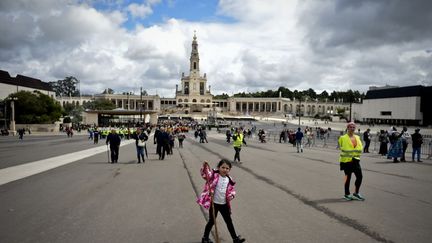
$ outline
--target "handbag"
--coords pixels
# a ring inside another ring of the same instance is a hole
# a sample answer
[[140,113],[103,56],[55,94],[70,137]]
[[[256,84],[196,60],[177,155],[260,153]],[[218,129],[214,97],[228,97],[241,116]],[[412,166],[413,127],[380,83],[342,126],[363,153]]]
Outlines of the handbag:
[[137,146],[140,147],[144,147],[146,144],[144,140],[138,139],[138,141]]

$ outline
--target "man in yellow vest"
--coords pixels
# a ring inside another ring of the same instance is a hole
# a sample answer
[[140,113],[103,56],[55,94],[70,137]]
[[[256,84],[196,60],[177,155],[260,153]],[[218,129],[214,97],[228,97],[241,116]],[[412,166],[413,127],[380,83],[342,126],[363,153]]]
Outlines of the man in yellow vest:
[[[363,146],[359,136],[354,134],[356,127],[355,122],[351,122],[347,124],[347,133],[341,136],[338,141],[340,150],[340,170],[343,170],[345,174],[345,179],[344,186],[345,192],[344,199],[349,201],[354,200],[359,200],[363,201],[365,199],[359,192],[362,181],[362,172],[360,164],[360,156],[362,152]],[[350,182],[352,173],[354,173],[356,177],[355,184],[355,192],[351,197],[350,190]]]
[[239,164],[240,162],[241,164],[240,157],[240,153],[243,142],[246,146],[246,142],[244,140],[244,136],[241,128],[237,128],[236,132],[233,135],[233,145],[235,152],[234,161],[235,163],[237,159]]

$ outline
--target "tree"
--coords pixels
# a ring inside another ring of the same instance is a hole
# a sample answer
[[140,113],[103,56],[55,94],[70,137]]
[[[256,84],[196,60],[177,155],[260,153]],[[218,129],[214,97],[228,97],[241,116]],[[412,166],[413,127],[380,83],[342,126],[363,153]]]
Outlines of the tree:
[[212,98],[217,99],[228,99],[229,97],[229,95],[224,93],[220,94],[222,95],[216,95]]
[[278,93],[281,92],[282,97],[288,98],[292,99],[293,97],[293,92],[288,89],[284,87],[279,87],[278,89]]
[[15,112],[16,122],[22,124],[52,124],[60,118],[62,114],[62,109],[60,105],[56,102],[49,96],[42,93],[38,91],[31,92],[27,91],[19,91],[19,92],[9,95],[9,98],[16,97],[17,99],[15,102]]
[[329,95],[327,91],[325,90],[321,92],[322,93],[318,95],[318,98],[323,101],[329,98]]
[[313,89],[310,88],[302,93],[304,94],[302,95],[307,96],[311,99],[315,100],[317,98],[317,94],[316,93]]
[[49,83],[55,92],[57,97],[58,96],[75,97],[80,95],[80,89],[79,91],[77,87],[80,82],[76,77],[70,76],[62,80],[55,81],[49,82]]
[[102,93],[103,94],[114,94],[114,90],[110,88],[105,89]]
[[97,110],[111,110],[116,108],[115,104],[108,100],[99,99],[91,102],[88,102],[83,105],[84,109]]

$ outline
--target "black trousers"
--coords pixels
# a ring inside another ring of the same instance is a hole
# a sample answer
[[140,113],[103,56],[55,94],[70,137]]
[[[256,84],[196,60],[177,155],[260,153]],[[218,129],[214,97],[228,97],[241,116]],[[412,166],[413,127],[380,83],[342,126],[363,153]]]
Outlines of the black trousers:
[[234,147],[235,151],[234,161],[236,161],[236,158],[240,163],[240,155],[241,147]]
[[366,140],[365,142],[365,146],[364,147],[363,152],[369,152],[369,148],[371,140],[370,142],[370,140]]
[[349,195],[350,193],[350,182],[352,174],[353,173],[354,173],[356,177],[355,184],[355,193],[359,193],[359,191],[362,181],[363,175],[362,177],[362,172],[359,161],[352,161],[354,162],[343,163],[344,165],[343,169],[346,177],[345,183],[344,185],[345,195]]
[[111,162],[116,162],[118,161],[119,153],[119,146],[115,145],[110,145],[111,157]]
[[[219,211],[220,212],[227,226],[229,232],[232,238],[234,239],[238,236],[237,235],[232,222],[230,210],[227,204],[214,204],[215,214],[216,219]],[[213,210],[210,206],[209,213],[209,220],[205,228],[204,234],[204,238],[209,238],[209,235],[212,228],[214,224],[213,214]]]
[[402,145],[403,149],[402,158],[401,156],[401,161],[405,161],[405,154],[407,149],[408,143],[407,142],[403,142]]

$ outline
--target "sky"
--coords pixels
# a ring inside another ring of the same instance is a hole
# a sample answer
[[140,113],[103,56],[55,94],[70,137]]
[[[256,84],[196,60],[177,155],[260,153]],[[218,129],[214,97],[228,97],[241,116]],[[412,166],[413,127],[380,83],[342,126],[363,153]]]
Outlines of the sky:
[[314,89],[318,93],[323,92],[354,90],[365,92],[372,86],[390,86],[432,85],[432,1],[428,0],[270,0],[58,0],[0,0],[0,69],[7,71],[14,77],[19,74],[39,79],[46,82],[60,80],[72,75],[80,81],[81,94],[97,94],[110,87],[117,93],[132,92],[139,94],[140,86],[151,95],[157,94],[163,97],[175,97],[175,85],[180,84],[181,74],[189,75],[189,61],[194,33],[197,37],[200,60],[200,74],[206,73],[212,94],[265,91],[276,90],[281,86],[294,90]]

